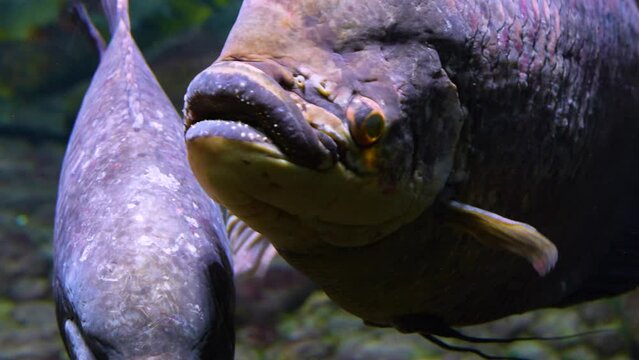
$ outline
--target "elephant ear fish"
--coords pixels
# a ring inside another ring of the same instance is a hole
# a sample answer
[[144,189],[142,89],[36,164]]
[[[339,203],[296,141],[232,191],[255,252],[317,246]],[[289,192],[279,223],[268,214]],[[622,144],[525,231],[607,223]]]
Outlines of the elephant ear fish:
[[[242,240],[268,238],[279,254],[312,279],[339,305],[371,324],[427,334],[446,333],[446,328],[480,323],[537,308],[566,305],[623,292],[637,287],[639,262],[631,256],[639,250],[639,238],[629,230],[637,223],[639,170],[636,165],[639,133],[639,42],[639,12],[634,0],[539,1],[295,0],[245,0],[219,59],[192,80],[185,97],[186,140],[190,165],[203,188],[247,226],[264,235],[251,237],[243,230]],[[263,245],[254,248],[268,255]]]
[[[112,33],[108,47],[102,51],[100,63],[84,99],[69,142],[60,179],[55,225],[53,286],[59,329],[71,359],[132,359],[181,360],[212,359],[229,360],[234,358],[234,290],[230,256],[221,210],[200,188],[188,165],[181,119],[150,70],[130,33],[127,0],[105,0],[103,3]],[[98,32],[93,27],[91,33],[98,37]]]

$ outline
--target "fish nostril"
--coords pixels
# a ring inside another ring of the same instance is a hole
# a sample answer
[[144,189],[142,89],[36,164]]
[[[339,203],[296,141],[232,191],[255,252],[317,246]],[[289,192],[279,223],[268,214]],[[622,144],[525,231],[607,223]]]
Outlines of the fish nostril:
[[304,92],[306,80],[304,76],[302,75],[298,75],[294,77],[294,86]]
[[326,79],[320,76],[316,75],[312,75],[306,82],[309,88],[313,89],[319,94],[326,99],[329,99],[332,93],[331,88],[330,90],[330,85]]
[[297,85],[295,77],[290,70],[274,61],[270,60],[255,62],[257,61],[246,61],[242,63],[252,66],[260,70],[278,83],[281,87],[289,90],[295,88]]

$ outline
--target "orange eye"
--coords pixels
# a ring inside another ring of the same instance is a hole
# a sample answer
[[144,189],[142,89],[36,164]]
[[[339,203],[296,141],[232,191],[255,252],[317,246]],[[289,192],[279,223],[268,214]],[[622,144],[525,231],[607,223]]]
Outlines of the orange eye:
[[351,135],[357,144],[361,146],[370,146],[377,142],[383,134],[385,127],[385,118],[381,107],[370,98],[360,97],[353,100],[347,109],[346,116],[349,121],[349,126]]

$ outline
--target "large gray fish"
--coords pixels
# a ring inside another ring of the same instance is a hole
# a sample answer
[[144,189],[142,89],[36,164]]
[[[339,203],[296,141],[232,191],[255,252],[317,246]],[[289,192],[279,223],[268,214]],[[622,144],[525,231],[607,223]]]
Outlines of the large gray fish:
[[185,98],[186,142],[193,171],[205,190],[246,224],[269,239],[285,260],[317,282],[336,303],[369,323],[428,334],[450,334],[450,327],[474,324],[541,307],[562,306],[630,290],[639,282],[639,248],[637,191],[639,187],[639,13],[635,0],[504,0],[478,1],[456,0],[246,0],[219,59],[192,81]]
[[59,326],[68,352],[73,359],[232,359],[234,351],[233,313],[234,309],[234,290],[225,230],[219,207],[209,199],[197,183],[188,166],[181,119],[156,80],[131,36],[127,0],[105,0],[103,4],[110,23],[112,37],[82,104],[67,150],[60,181],[55,225],[53,282]]

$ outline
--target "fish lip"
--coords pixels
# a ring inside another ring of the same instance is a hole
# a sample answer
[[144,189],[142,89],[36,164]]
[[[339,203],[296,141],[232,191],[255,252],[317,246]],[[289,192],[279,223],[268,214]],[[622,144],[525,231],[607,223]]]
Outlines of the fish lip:
[[192,142],[202,138],[220,138],[233,141],[246,142],[257,146],[253,148],[259,148],[262,154],[272,158],[282,159],[286,160],[286,156],[281,151],[270,139],[258,130],[245,123],[237,121],[219,120],[203,120],[195,123],[190,126],[185,135],[185,141]]
[[239,122],[250,126],[271,140],[292,163],[309,168],[321,170],[331,168],[337,162],[337,147],[333,140],[322,132],[315,129],[309,124],[296,104],[283,88],[271,77],[254,66],[236,61],[215,63],[195,77],[189,86],[185,98],[185,106],[184,110],[187,141],[194,136],[190,132],[193,125],[205,120],[215,120]]

